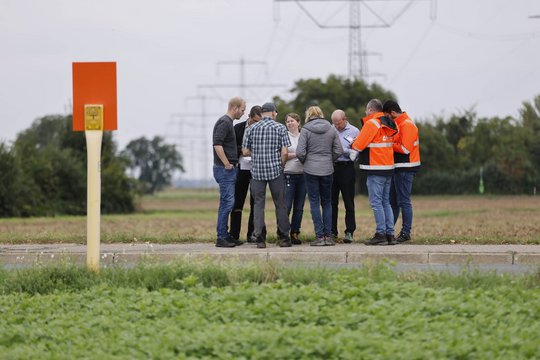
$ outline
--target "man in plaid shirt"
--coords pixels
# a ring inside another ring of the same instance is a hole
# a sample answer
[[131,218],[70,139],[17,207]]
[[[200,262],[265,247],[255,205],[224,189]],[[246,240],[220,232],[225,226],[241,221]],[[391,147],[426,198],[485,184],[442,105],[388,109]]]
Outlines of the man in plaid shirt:
[[263,229],[265,225],[264,216],[266,188],[268,183],[276,209],[278,244],[282,247],[291,247],[291,241],[289,236],[290,226],[285,199],[283,167],[287,159],[288,147],[292,146],[285,126],[274,121],[277,114],[277,109],[273,103],[265,103],[262,107],[262,120],[247,129],[244,135],[242,150],[244,156],[252,156],[252,168],[251,193],[254,199],[254,228],[253,235],[256,239],[258,248],[266,248],[266,240],[262,235]]

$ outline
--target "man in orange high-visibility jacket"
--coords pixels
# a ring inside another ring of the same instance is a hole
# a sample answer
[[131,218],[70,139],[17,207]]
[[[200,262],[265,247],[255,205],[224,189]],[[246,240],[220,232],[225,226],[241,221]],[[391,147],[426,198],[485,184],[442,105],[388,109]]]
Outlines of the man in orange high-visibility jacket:
[[390,195],[390,202],[392,207],[394,218],[394,223],[396,222],[401,210],[402,218],[402,229],[396,239],[398,243],[402,243],[411,239],[411,233],[413,217],[413,211],[410,198],[414,177],[421,166],[418,129],[414,123],[409,117],[406,112],[403,112],[397,102],[390,100],[384,103],[383,108],[383,112],[395,121],[399,131],[398,135],[394,139],[394,150],[395,172],[393,177]]
[[367,103],[366,110],[367,116],[363,118],[363,126],[358,136],[352,144],[352,149],[359,151],[360,171],[367,171],[367,185],[370,204],[374,214],[376,225],[376,233],[365,245],[395,245],[394,232],[394,221],[392,209],[389,201],[391,182],[394,171],[393,138],[397,131],[395,123],[390,117],[384,116],[382,102],[377,99],[372,99]]

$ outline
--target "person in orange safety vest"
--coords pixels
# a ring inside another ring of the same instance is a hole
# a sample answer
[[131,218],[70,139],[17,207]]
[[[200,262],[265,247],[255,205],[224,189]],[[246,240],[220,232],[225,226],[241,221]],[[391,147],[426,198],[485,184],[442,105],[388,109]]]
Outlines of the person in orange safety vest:
[[389,117],[384,115],[382,102],[377,99],[371,99],[366,106],[366,112],[367,116],[363,118],[363,126],[358,136],[352,144],[352,149],[359,151],[360,171],[367,171],[367,185],[370,204],[373,211],[376,224],[376,233],[365,245],[395,245],[394,230],[394,220],[389,198],[392,178],[394,171],[393,139],[397,132],[396,123]]
[[392,207],[394,218],[394,223],[396,222],[401,210],[402,218],[402,229],[396,239],[398,243],[402,243],[411,240],[411,232],[413,217],[413,211],[410,198],[414,177],[421,165],[418,129],[407,113],[402,111],[398,103],[392,100],[384,102],[383,108],[383,112],[394,120],[399,130],[399,134],[395,137],[393,145],[395,165],[395,173],[393,177],[390,195],[390,202]]

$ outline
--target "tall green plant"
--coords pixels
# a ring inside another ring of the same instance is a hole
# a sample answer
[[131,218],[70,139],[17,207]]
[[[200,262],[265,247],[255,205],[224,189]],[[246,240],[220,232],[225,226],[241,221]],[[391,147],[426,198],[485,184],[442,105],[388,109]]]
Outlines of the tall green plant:
[[128,144],[121,154],[128,160],[128,166],[133,173],[137,174],[137,179],[146,185],[146,192],[152,194],[157,191],[170,184],[175,171],[184,171],[183,166],[182,156],[176,149],[175,145],[165,143],[163,137],[157,136],[150,140],[143,137],[133,140]]
[[284,122],[284,116],[289,112],[296,112],[303,118],[307,107],[314,105],[320,106],[324,113],[326,118],[330,119],[331,113],[338,108],[345,111],[350,122],[357,127],[361,125],[361,119],[365,114],[365,107],[368,101],[374,98],[378,98],[383,101],[390,99],[396,99],[396,95],[375,83],[369,84],[362,80],[358,79],[349,79],[335,75],[329,75],[326,80],[318,79],[302,79],[297,81],[291,91],[293,98],[289,102],[276,96],[274,100],[278,108],[278,121]]
[[20,173],[19,169],[16,165],[16,159],[8,145],[4,143],[0,143],[0,216],[15,216],[19,215],[18,209],[19,207],[19,201],[21,193],[20,180]]

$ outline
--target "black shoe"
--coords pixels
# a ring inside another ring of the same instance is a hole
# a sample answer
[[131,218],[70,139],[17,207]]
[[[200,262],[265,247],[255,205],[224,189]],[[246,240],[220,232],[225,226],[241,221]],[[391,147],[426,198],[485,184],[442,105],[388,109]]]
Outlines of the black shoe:
[[266,248],[266,242],[262,241],[257,241],[257,248]]
[[229,241],[230,242],[234,243],[236,247],[237,246],[240,246],[244,244],[244,242],[238,239],[230,238]]
[[248,236],[247,241],[247,243],[254,244],[258,243],[257,242],[257,238],[255,236],[251,235],[252,236]]
[[280,239],[278,243],[279,245],[279,247],[291,247],[292,245],[291,240],[292,239],[287,236],[287,237]]
[[297,232],[291,232],[290,235],[291,243],[294,245],[301,245],[302,243],[300,239],[299,238],[299,233]]
[[372,238],[365,242],[365,245],[387,245],[387,239],[385,234],[379,233],[374,233],[376,234]]
[[411,239],[410,234],[405,234],[402,232],[401,231],[396,239],[396,241],[399,243],[401,243],[412,240]]
[[231,248],[236,246],[236,244],[227,240],[223,239],[217,239],[215,245],[217,247],[222,247]]
[[397,242],[393,234],[386,234],[387,244],[390,245],[396,245],[397,243]]

